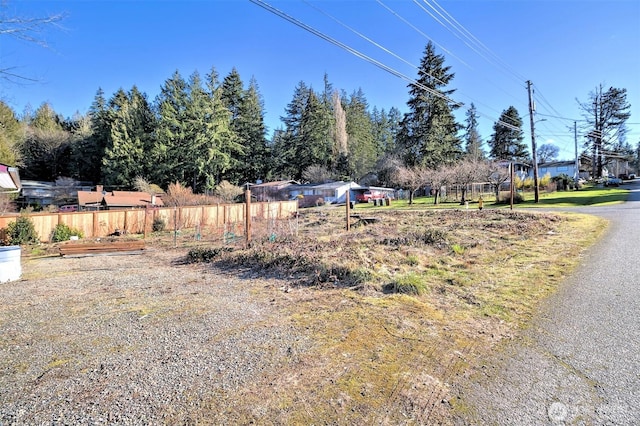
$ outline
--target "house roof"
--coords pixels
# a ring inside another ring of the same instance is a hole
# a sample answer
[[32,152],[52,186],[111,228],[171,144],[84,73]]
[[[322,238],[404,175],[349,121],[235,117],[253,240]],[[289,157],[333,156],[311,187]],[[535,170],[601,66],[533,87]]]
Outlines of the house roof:
[[77,196],[78,194],[78,204],[81,206],[93,205],[97,205],[101,203],[103,198],[102,192],[90,191],[78,191]]
[[[146,192],[126,191],[98,192],[96,191],[78,191],[78,204],[81,206],[94,206],[102,203],[108,207],[144,207],[151,204],[152,200],[152,195]],[[162,206],[163,204],[162,200],[159,196],[155,196],[155,206]]]
[[572,161],[558,161],[543,163],[538,164],[538,168],[563,167],[561,166],[574,166],[575,164],[575,160],[570,160]]
[[[109,207],[144,207],[151,204],[152,200],[152,195],[144,192],[122,191],[113,191],[113,192],[105,194],[103,203]],[[155,199],[155,205],[162,206],[163,204],[160,197],[156,196]]]
[[21,188],[21,183],[18,170],[17,168],[8,166],[9,165],[0,164],[0,193],[13,192],[18,192]]
[[257,184],[252,184],[251,186],[255,188],[268,187],[276,187],[281,188],[289,185],[293,185],[300,184],[296,181],[292,180],[283,180],[279,181],[276,181]]
[[351,189],[359,189],[363,188],[358,183],[352,182],[337,181],[335,182],[331,182],[317,185],[313,185],[312,188],[316,190],[329,190],[336,189],[347,186]]

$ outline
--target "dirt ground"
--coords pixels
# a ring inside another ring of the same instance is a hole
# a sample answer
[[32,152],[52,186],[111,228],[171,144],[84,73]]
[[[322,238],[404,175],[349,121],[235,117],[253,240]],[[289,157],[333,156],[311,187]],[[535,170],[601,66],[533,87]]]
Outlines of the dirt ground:
[[[601,223],[590,218],[503,212],[376,212],[377,221],[345,233],[342,211],[317,209],[298,217],[299,235],[254,242],[249,249],[220,250],[206,246],[175,248],[150,241],[143,254],[25,259],[23,280],[0,286],[0,388],[0,424],[312,424],[454,424],[466,405],[455,393],[455,383],[468,378],[483,356],[525,325],[539,301],[551,293],[573,265],[572,259],[560,255],[589,245]],[[201,261],[203,252],[211,262],[186,263],[188,259]]]

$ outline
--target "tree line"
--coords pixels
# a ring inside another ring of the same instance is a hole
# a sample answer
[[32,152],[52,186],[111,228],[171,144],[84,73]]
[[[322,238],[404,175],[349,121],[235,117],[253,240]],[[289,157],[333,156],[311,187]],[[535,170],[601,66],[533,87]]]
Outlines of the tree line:
[[[288,179],[313,182],[332,180],[353,180],[388,186],[403,186],[409,189],[428,180],[435,188],[441,180],[437,172],[467,162],[477,164],[486,160],[531,161],[522,129],[523,122],[515,106],[507,107],[493,126],[493,133],[486,143],[490,151],[485,153],[478,129],[478,113],[473,103],[467,107],[464,124],[457,123],[453,112],[462,106],[450,98],[456,90],[449,88],[455,75],[431,42],[425,48],[415,83],[409,84],[408,111],[403,114],[395,107],[385,110],[370,106],[361,88],[350,93],[335,89],[325,73],[322,89],[318,91],[301,81],[297,85],[281,119],[282,124],[268,141],[264,107],[257,81],[252,78],[246,85],[235,68],[221,80],[214,67],[203,78],[196,70],[186,79],[177,71],[161,85],[160,94],[152,101],[135,86],[127,91],[120,89],[108,98],[100,88],[86,115],[63,118],[47,103],[18,117],[10,107],[0,101],[0,162],[19,166],[24,179],[51,181],[65,177],[121,189],[132,189],[140,179],[166,188],[176,182],[192,188],[194,192],[207,192],[224,181],[240,186],[248,182]],[[595,113],[600,137],[584,148],[595,152],[620,146],[622,131],[629,109],[624,89],[600,89]],[[471,166],[456,183],[480,177],[470,173],[482,168]],[[602,108],[614,110],[607,120]],[[546,158],[554,156],[552,151],[544,153]]]

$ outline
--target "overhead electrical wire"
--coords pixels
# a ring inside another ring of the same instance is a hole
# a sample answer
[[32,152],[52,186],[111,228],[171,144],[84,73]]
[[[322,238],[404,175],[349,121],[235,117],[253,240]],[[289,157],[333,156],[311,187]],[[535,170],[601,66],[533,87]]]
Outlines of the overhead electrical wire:
[[[320,8],[312,4],[306,0],[302,0],[303,2],[334,21],[335,22],[352,32],[370,43],[416,70],[420,69],[419,68],[395,53],[354,29]],[[470,99],[475,104],[481,105],[489,109],[493,110],[492,108],[485,104],[474,99],[463,92],[456,90],[456,92]],[[428,73],[425,73],[442,85],[447,85],[436,77]],[[477,112],[480,114],[493,121],[493,118],[480,112]],[[499,112],[494,110],[494,112],[500,114]],[[515,125],[518,123],[509,123]]]
[[377,3],[399,19],[424,37],[432,42],[439,48],[452,57],[455,58],[467,67],[471,67],[467,63],[455,55],[446,48],[438,43],[421,30],[415,26],[380,0],[376,0]]
[[[418,67],[390,50],[383,46],[349,26],[328,13],[316,6],[306,0],[302,0],[304,3],[318,11],[352,32],[375,46],[399,60],[411,67],[417,69]],[[437,81],[441,82],[436,78]]]
[[[383,70],[437,97],[441,98],[454,105],[459,107],[464,105],[464,103],[454,101],[439,91],[424,85],[398,71],[367,55],[341,42],[302,22],[262,0],[248,0],[252,3],[299,27],[324,40],[332,44],[345,50],[355,56],[370,63]],[[520,131],[522,129],[499,119],[494,122],[512,130]],[[492,119],[492,118],[481,112],[477,111],[479,115]],[[380,3],[380,0],[375,0]]]
[[333,38],[294,18],[276,8],[261,0],[248,0],[251,2],[262,7],[267,10],[326,41],[331,43],[366,61],[404,80],[437,97],[439,97],[457,106],[462,106],[463,104],[452,100],[442,93],[436,90],[426,86],[390,67]]
[[[509,73],[513,75],[519,83],[525,82],[526,78],[519,74],[514,70],[493,51],[472,34],[468,29],[461,24],[443,7],[438,4],[436,0],[431,0],[435,7],[426,0],[421,0],[444,19],[458,32],[465,38],[474,45],[478,47],[489,55],[493,61],[503,68]],[[478,53],[479,55],[484,57],[485,56],[475,49],[471,49]]]
[[[460,39],[456,32],[462,32],[465,38],[471,40],[472,44],[476,44],[481,46],[493,56],[498,57],[494,53],[472,35],[468,30],[458,23],[458,24],[464,31],[464,32],[454,26],[454,30],[450,29],[431,13],[422,6],[417,0],[412,1],[424,12],[425,12],[433,19]],[[471,71],[475,69],[450,51],[442,47],[430,37],[425,34],[414,25],[380,0],[375,1],[406,24],[431,41],[451,56],[459,61]],[[508,96],[515,99],[519,102],[521,102],[520,98],[515,97],[512,93],[505,90],[499,85],[496,84],[485,76],[482,76],[485,80]],[[488,58],[481,52],[463,40],[463,42],[477,54],[490,63],[495,62]],[[516,81],[521,85],[525,79],[520,77],[506,65],[502,66],[516,76]],[[448,12],[438,5],[454,22],[457,22]],[[483,103],[483,105],[494,111],[495,113],[499,114],[501,113]],[[468,37],[465,33],[469,33]],[[443,15],[439,13],[441,17]]]

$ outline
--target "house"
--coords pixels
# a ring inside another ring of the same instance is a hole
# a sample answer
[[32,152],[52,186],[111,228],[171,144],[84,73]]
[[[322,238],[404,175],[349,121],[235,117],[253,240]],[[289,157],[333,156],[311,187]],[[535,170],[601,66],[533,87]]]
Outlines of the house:
[[0,164],[0,193],[18,193],[22,187],[18,169],[17,168],[8,166],[9,165]]
[[290,198],[299,197],[299,196],[306,197],[311,196],[313,197],[322,198],[325,203],[346,203],[346,194],[349,190],[350,200],[355,200],[356,192],[365,188],[354,182],[335,181],[321,184],[293,185],[288,188]]
[[[573,160],[569,161],[559,161],[544,163],[540,163],[538,166],[538,176],[543,177],[548,174],[552,178],[562,175],[565,175],[574,178],[577,176],[580,177],[584,177],[576,169],[576,162]],[[530,177],[533,177],[533,171],[530,172]]]
[[163,206],[162,199],[158,196],[144,192],[132,191],[105,191],[101,185],[97,185],[96,191],[78,191],[78,204],[81,210],[108,210],[121,209],[144,208],[148,206]]
[[509,170],[510,164],[513,164],[514,170],[514,174],[523,180],[529,175],[533,175],[533,168],[530,164],[522,162],[516,161],[499,161],[499,165]]
[[91,189],[91,185],[86,182],[77,182],[70,179],[62,178],[55,182],[22,180],[21,185],[20,195],[17,201],[18,207],[23,208],[30,206],[38,206],[42,208],[49,206],[67,205],[77,203],[76,195],[78,191]]

